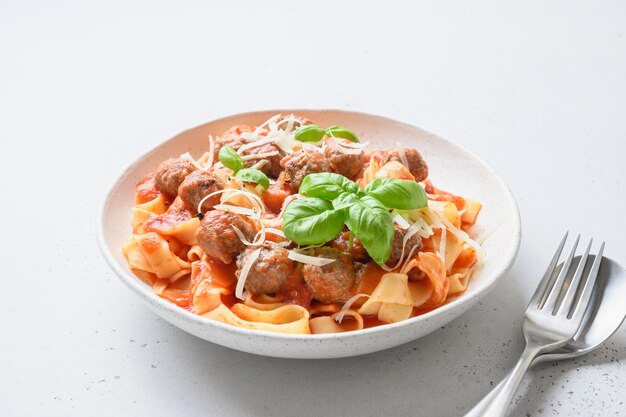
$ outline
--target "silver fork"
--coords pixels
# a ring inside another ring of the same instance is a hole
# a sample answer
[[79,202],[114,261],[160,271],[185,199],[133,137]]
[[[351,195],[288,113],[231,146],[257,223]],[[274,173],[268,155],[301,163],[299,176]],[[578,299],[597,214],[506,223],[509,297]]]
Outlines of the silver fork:
[[482,413],[473,409],[465,417],[480,416],[487,417],[504,416],[517,389],[526,371],[535,357],[543,353],[557,349],[565,345],[574,337],[582,322],[586,308],[589,304],[601,261],[604,248],[603,241],[588,274],[583,275],[593,240],[590,240],[569,285],[563,285],[572,263],[580,237],[578,235],[557,277],[553,277],[555,269],[568,236],[566,232],[526,310],[522,327],[526,342],[526,346],[519,360],[506,379],[501,391],[496,395]]

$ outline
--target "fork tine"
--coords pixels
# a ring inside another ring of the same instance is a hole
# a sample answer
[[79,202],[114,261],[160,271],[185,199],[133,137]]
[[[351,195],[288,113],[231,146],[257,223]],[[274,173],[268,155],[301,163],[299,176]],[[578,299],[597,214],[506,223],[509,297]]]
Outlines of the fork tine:
[[590,301],[598,274],[602,259],[605,242],[602,243],[598,252],[595,256],[594,262],[588,276],[584,287],[578,302],[573,311],[571,318],[580,324],[583,318]]
[[588,259],[589,252],[593,242],[591,238],[583,255],[580,259],[575,273],[569,284],[566,294],[562,301],[557,314],[568,315],[572,307],[578,287],[580,286],[580,281]]
[[565,278],[568,273],[580,239],[580,233],[576,238],[567,258],[564,263],[557,278],[554,283],[543,306],[539,307],[550,311],[554,311],[562,289]]
[[555,267],[562,252],[562,250],[567,239],[569,232],[570,231],[566,231],[559,245],[538,286],[528,305],[528,308],[536,308],[543,303],[548,285],[553,274]]

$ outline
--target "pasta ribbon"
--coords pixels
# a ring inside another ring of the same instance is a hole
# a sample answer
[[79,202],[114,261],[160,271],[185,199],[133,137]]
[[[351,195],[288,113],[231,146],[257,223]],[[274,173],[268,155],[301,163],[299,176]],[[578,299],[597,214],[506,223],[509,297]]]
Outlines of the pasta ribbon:
[[186,210],[180,197],[177,197],[173,204],[168,208],[166,212],[158,216],[154,216],[148,219],[143,226],[146,231],[159,233],[161,235],[173,237],[187,245],[192,246],[197,244],[196,232],[200,225],[200,220],[196,217],[192,217],[190,213]]
[[330,316],[322,316],[313,318],[309,320],[309,324],[312,334],[337,333],[360,330],[364,328],[364,321],[362,315],[352,309],[345,312],[340,324],[336,321],[338,313],[335,313]]
[[217,266],[206,263],[202,261],[197,261],[192,263],[190,290],[192,307],[197,314],[204,314],[222,305],[221,295],[232,294],[236,280],[233,277],[229,278],[228,275],[218,270]]
[[139,205],[134,206],[131,211],[131,217],[134,234],[143,232],[142,226],[150,219],[164,213],[166,210],[165,201],[162,194],[159,194],[156,198]]
[[[406,274],[394,273],[386,273],[383,277],[369,298],[361,307],[358,311],[361,315],[368,315],[377,316],[379,320],[391,323],[404,320],[410,317],[414,307],[419,307],[423,305],[432,298],[434,291],[434,287],[428,280],[424,280],[416,282],[408,282],[408,277]],[[438,259],[440,258],[433,254]]]
[[441,305],[445,302],[448,293],[450,282],[446,274],[446,267],[442,259],[436,254],[428,252],[418,252],[418,268],[426,274],[432,284],[434,291],[431,297],[424,305],[430,307],[437,307]]
[[286,305],[287,304],[277,297],[270,296],[270,295],[263,294],[256,296],[257,300],[253,299],[251,295],[249,294],[244,300],[244,304],[249,307],[265,311],[274,310]]
[[274,310],[265,311],[256,309],[240,303],[233,306],[232,311],[222,304],[210,312],[203,314],[203,316],[214,320],[240,327],[249,329],[262,330],[279,333],[310,334],[309,321],[309,312],[303,307],[296,305],[286,305]]
[[177,256],[170,250],[168,242],[162,238],[159,234],[152,232],[138,235],[133,235],[123,248],[123,252],[128,261],[129,265],[131,269],[138,269],[150,272],[162,279],[169,279],[175,276],[183,270],[191,268],[191,265]]

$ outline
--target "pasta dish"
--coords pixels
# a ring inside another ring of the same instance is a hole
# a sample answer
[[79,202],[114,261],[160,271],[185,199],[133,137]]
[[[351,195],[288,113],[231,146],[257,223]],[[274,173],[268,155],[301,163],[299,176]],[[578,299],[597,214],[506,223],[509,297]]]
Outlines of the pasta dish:
[[205,154],[194,157],[188,153],[167,159],[137,183],[132,211],[132,234],[122,250],[130,269],[157,295],[197,315],[239,327],[282,333],[313,334],[346,332],[403,321],[435,309],[463,293],[483,257],[481,246],[470,235],[482,205],[477,201],[439,189],[428,179],[428,165],[418,150],[397,145],[391,149],[372,150],[351,129],[337,125],[323,128],[300,116],[278,114],[258,126],[236,125],[218,137],[208,136]]

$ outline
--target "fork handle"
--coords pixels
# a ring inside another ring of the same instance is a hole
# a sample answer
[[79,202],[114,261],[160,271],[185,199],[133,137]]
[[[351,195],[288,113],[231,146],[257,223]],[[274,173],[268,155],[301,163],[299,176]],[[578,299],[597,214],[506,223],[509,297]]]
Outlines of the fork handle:
[[488,395],[484,400],[480,402],[465,415],[465,417],[500,417],[505,415],[512,399],[523,378],[525,373],[537,355],[541,352],[541,348],[532,344],[527,344],[516,365],[506,378],[493,390]]

